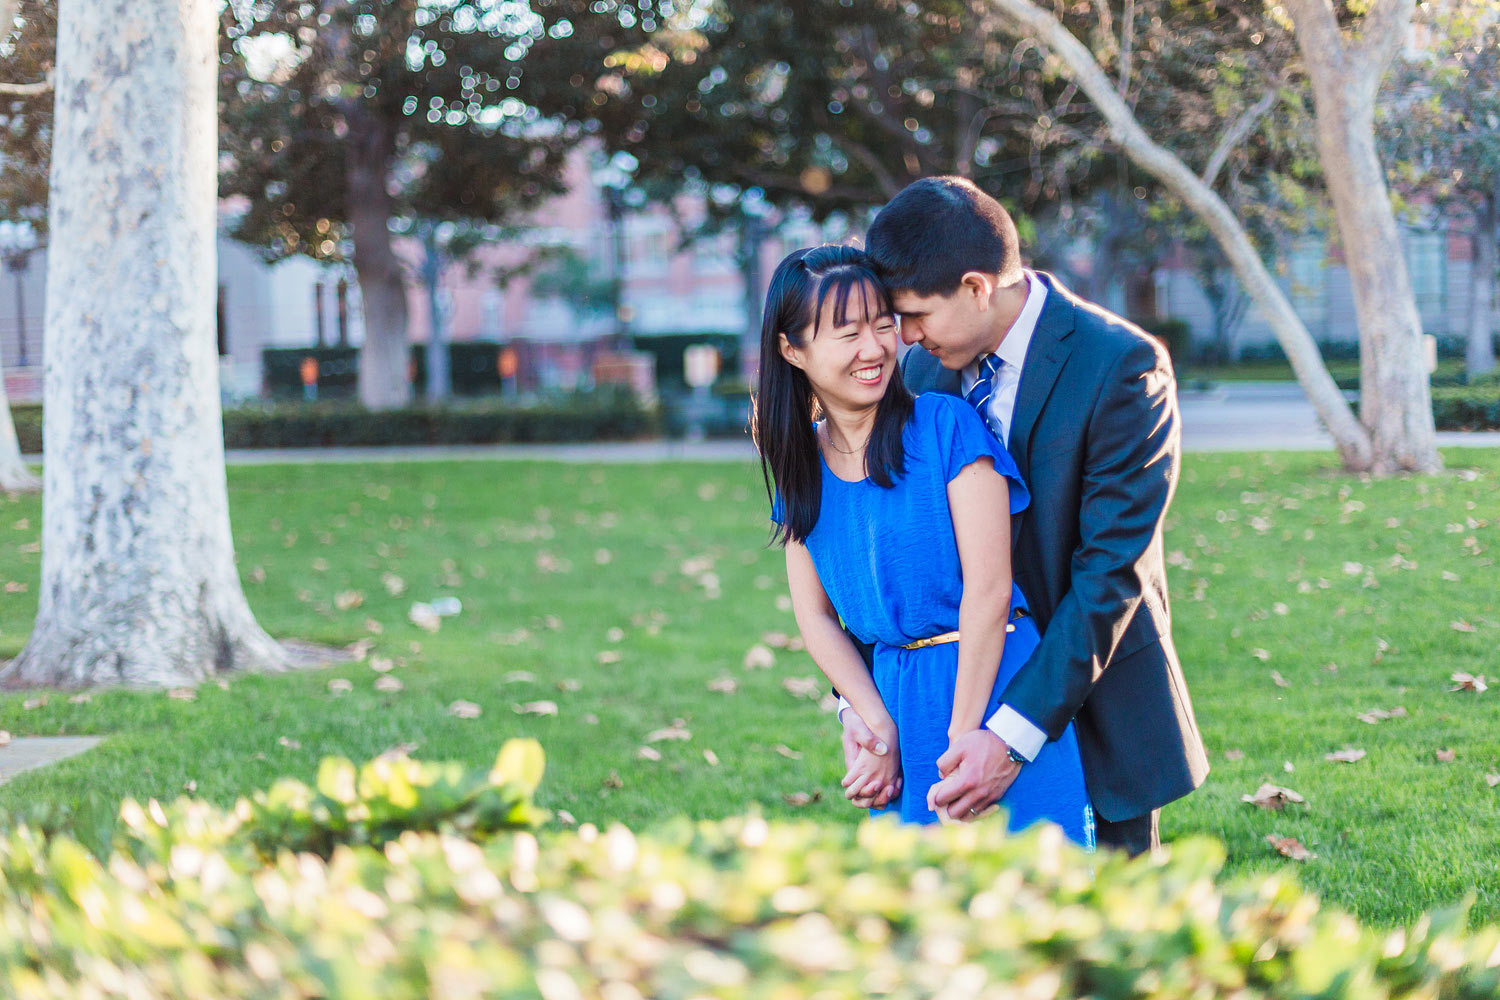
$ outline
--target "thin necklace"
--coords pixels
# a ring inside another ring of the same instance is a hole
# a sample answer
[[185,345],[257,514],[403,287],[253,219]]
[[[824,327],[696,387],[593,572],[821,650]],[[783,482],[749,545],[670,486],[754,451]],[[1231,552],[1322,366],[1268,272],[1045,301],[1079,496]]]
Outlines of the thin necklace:
[[847,455],[852,455],[862,452],[868,444],[868,437],[865,444],[850,450],[846,450],[838,446],[834,441],[830,432],[825,427],[825,436],[830,446],[840,453]]

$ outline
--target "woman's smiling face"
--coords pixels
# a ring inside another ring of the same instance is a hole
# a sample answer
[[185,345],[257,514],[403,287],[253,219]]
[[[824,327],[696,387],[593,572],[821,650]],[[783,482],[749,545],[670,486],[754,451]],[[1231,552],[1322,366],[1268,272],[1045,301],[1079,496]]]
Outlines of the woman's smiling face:
[[890,385],[898,358],[900,342],[895,315],[885,304],[881,291],[866,282],[849,289],[846,299],[833,291],[825,298],[817,320],[800,332],[800,348],[782,336],[782,355],[790,364],[802,369],[823,405],[859,410],[877,405]]

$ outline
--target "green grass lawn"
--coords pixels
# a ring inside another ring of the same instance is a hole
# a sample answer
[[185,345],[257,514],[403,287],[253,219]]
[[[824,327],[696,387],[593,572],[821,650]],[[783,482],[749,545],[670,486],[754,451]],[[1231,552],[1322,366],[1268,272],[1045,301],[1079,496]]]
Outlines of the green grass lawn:
[[[779,552],[766,549],[765,505],[757,471],[748,465],[580,466],[470,463],[232,468],[232,513],[246,588],[261,622],[276,635],[343,644],[368,636],[404,689],[381,693],[369,662],[296,675],[236,677],[185,702],[162,693],[98,692],[81,704],[58,692],[29,710],[23,694],[0,695],[0,727],[17,734],[98,733],[109,737],[95,752],[0,786],[0,810],[68,828],[97,845],[107,838],[119,797],[198,795],[223,804],[286,773],[310,781],[325,754],[363,759],[408,742],[419,757],[487,764],[506,736],[535,735],[549,752],[540,804],[582,820],[647,826],[672,816],[718,817],[752,809],[851,824],[860,817],[840,799],[836,723],[817,703],[823,688],[806,654],[777,649],[772,668],[746,670],[745,655],[767,632],[794,632]],[[1291,866],[1265,843],[1267,833],[1296,837],[1319,856],[1296,869],[1309,886],[1367,918],[1389,924],[1476,892],[1475,920],[1500,920],[1500,793],[1484,776],[1500,772],[1500,691],[1450,693],[1452,672],[1497,673],[1500,632],[1495,560],[1500,497],[1500,452],[1449,452],[1454,474],[1368,483],[1336,474],[1327,456],[1189,455],[1168,531],[1176,638],[1215,770],[1204,788],[1163,815],[1167,839],[1205,833],[1227,843],[1232,873]],[[36,610],[40,501],[0,497],[0,658],[19,651]],[[405,621],[411,601],[457,595],[465,609],[431,635]],[[1267,781],[1304,794],[1308,803],[1272,814],[1239,800]],[[1400,706],[1408,716],[1368,725],[1358,714]],[[1323,755],[1348,747],[1368,751],[1358,763],[1326,762]],[[646,741],[679,719],[691,738]],[[448,714],[457,698],[483,708],[477,720]],[[556,715],[518,714],[515,709],[549,700]],[[330,692],[333,677],[352,681],[351,693]],[[709,687],[728,677],[733,693]]]

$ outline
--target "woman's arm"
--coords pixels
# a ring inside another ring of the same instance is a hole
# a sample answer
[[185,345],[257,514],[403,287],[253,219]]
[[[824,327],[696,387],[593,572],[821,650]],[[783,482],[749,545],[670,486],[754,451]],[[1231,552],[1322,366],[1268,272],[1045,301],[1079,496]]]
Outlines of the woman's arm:
[[842,628],[838,616],[821,583],[810,555],[802,543],[790,542],[785,546],[788,579],[795,617],[810,656],[832,684],[849,701],[852,708],[878,737],[894,748],[896,741],[896,729],[864,661]]
[[992,459],[985,455],[964,467],[948,485],[947,492],[963,577],[963,589],[959,613],[960,634],[956,688],[949,731],[949,740],[982,727],[1004,649],[1012,590],[1011,547],[1008,487],[1005,478],[995,473]]

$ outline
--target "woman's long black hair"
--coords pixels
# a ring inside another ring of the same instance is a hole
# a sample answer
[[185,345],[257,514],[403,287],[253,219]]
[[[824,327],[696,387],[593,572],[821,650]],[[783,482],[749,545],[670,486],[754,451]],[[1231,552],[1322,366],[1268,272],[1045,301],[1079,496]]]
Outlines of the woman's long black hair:
[[[752,430],[759,452],[768,499],[781,498],[781,523],[773,538],[782,544],[804,541],[817,523],[821,498],[821,467],[814,423],[823,411],[804,372],[782,357],[779,338],[783,333],[794,347],[803,347],[806,329],[815,337],[825,302],[833,295],[835,324],[844,325],[850,296],[856,291],[867,308],[871,292],[882,314],[894,313],[888,291],[876,276],[868,257],[859,249],[844,245],[827,244],[793,252],[778,265],[770,281],[763,315],[758,386],[753,405]],[[879,404],[864,455],[866,473],[878,485],[888,489],[904,471],[903,430],[913,411],[913,400],[902,381],[898,364]]]

